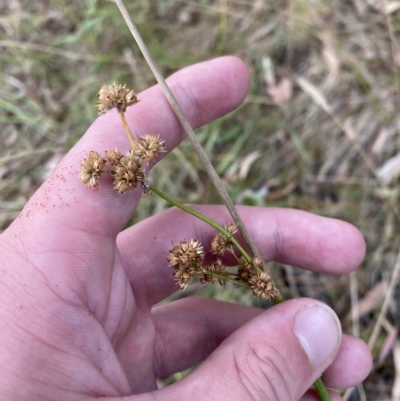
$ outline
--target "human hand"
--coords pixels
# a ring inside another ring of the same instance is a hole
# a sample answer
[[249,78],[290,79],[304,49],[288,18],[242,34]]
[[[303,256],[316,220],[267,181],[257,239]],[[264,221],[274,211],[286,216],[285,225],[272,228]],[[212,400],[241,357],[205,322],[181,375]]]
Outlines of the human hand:
[[[285,302],[266,311],[200,298],[187,298],[167,305],[152,307],[177,290],[171,270],[167,268],[166,257],[171,245],[183,239],[197,238],[204,243],[214,235],[213,230],[200,221],[173,208],[120,232],[135,209],[143,191],[138,189],[121,196],[104,183],[98,192],[82,185],[77,174],[79,163],[90,150],[129,149],[129,144],[116,111],[112,110],[97,120],[30,200],[19,216],[0,238],[0,344],[0,398],[6,400],[87,400],[96,398],[134,400],[218,399],[241,400],[312,400],[315,395],[306,389],[325,371],[325,383],[329,386],[342,388],[355,385],[364,379],[371,367],[371,357],[364,343],[348,336],[341,337],[339,322],[330,309],[316,300],[300,299]],[[365,246],[361,234],[349,224],[295,210],[242,207],[238,209],[265,260],[273,259],[323,273],[344,274],[356,268],[364,256]],[[180,70],[169,79],[170,86],[193,126],[200,126],[234,109],[245,97],[249,84],[248,72],[242,62],[232,57],[225,57]],[[153,87],[139,95],[140,102],[127,110],[126,116],[135,133],[153,132],[165,140],[167,149],[171,150],[183,139],[184,133],[158,87]],[[182,381],[156,392],[156,379],[185,369],[202,360],[202,365]],[[231,220],[223,207],[203,206],[196,208],[222,224]]]

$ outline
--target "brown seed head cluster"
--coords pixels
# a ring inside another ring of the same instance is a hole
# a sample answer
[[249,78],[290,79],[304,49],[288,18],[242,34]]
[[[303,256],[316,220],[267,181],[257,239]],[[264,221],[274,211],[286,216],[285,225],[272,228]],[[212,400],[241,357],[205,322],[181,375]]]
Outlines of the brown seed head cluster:
[[123,156],[121,152],[120,152],[116,149],[112,149],[107,151],[105,156],[108,161],[112,164],[118,164],[121,159]]
[[[142,167],[144,160],[149,161],[153,160],[159,152],[165,151],[164,141],[161,141],[158,136],[150,134],[146,134],[143,138],[139,138],[138,143],[141,141],[143,147],[129,151],[124,155],[116,149],[109,149],[102,158],[98,152],[92,151],[89,154],[81,163],[79,176],[82,182],[92,188],[98,188],[100,184],[99,179],[103,172],[110,174],[113,178],[113,186],[116,191],[123,193],[136,187],[141,183],[144,194],[150,192],[150,184],[146,179],[145,173]],[[145,146],[146,143],[151,146],[147,149]],[[107,165],[110,168],[106,169]]]
[[82,182],[90,187],[95,188],[99,186],[99,179],[104,169],[106,163],[105,159],[101,157],[99,153],[92,150],[87,157],[81,162],[80,172],[79,176]]
[[[211,242],[211,250],[214,254],[223,255],[226,251],[231,245],[232,243],[229,237],[219,232],[217,232],[215,236],[213,238]],[[229,233],[229,235],[233,237],[237,232],[238,231],[237,226],[231,223],[228,224],[224,226],[225,230]]]
[[[152,187],[147,180],[142,165],[145,160],[148,163],[154,161],[158,154],[166,151],[164,141],[154,134],[146,134],[137,140],[133,138],[124,116],[127,107],[139,102],[135,93],[124,85],[119,85],[115,84],[109,85],[103,85],[98,94],[99,103],[97,108],[100,115],[115,107],[121,115],[122,120],[133,150],[129,151],[124,155],[116,149],[112,149],[107,151],[103,158],[98,152],[92,151],[89,154],[81,163],[79,176],[82,182],[90,187],[95,188],[99,187],[100,183],[99,178],[104,171],[113,177],[113,186],[116,191],[123,193],[137,187],[140,183],[144,193],[148,193]],[[111,168],[105,169],[107,162]]]
[[[204,268],[202,273],[203,273],[200,277],[200,282],[203,284],[208,283],[206,282],[214,283],[216,279],[211,275],[210,274],[210,273],[214,273],[225,278],[229,278],[229,274],[226,267],[220,258],[217,258],[209,265]],[[224,287],[225,283],[224,279],[220,278],[218,278],[218,283]]]
[[203,246],[196,240],[192,239],[189,241],[183,241],[172,249],[168,257],[168,261],[170,266],[181,270],[185,270],[190,269],[197,268],[203,261],[205,254]]
[[201,273],[202,269],[201,265],[204,259],[205,254],[203,246],[196,240],[192,239],[189,241],[183,241],[171,250],[168,256],[168,264],[175,269],[174,276],[177,283],[182,290],[186,289],[193,276]]
[[160,140],[159,136],[152,134],[146,134],[142,137],[137,140],[137,146],[135,152],[137,156],[141,157],[145,160],[149,162],[153,161],[158,154],[166,151],[164,141]]
[[225,235],[217,234],[213,237],[211,244],[211,252],[213,260],[208,265],[202,265],[205,257],[205,252],[203,247],[198,240],[183,241],[169,252],[168,259],[169,266],[174,268],[174,277],[179,287],[184,290],[191,281],[193,277],[197,276],[201,284],[219,282],[222,286],[228,281],[247,287],[254,295],[263,300],[269,300],[279,295],[279,291],[276,287],[272,278],[268,273],[262,270],[263,261],[260,258],[256,257],[249,261],[242,255],[237,261],[236,272],[228,270],[220,258],[215,257],[216,253],[222,255],[227,249],[232,247],[232,243],[230,239],[237,231],[237,227],[232,224],[227,224],[224,229],[229,232],[229,238]]
[[[89,154],[81,163],[79,176],[82,182],[92,188],[99,188],[99,179],[102,173],[105,172],[109,173],[113,178],[113,188],[120,193],[124,193],[129,190],[136,188],[138,184],[144,183],[146,180],[145,174],[142,168],[143,159],[136,156],[135,152],[130,151],[123,155],[117,150],[113,149],[106,152],[105,157],[101,157],[98,152],[92,151]],[[105,167],[108,161],[110,168],[106,170]]]
[[109,110],[115,107],[120,113],[120,111],[124,112],[128,106],[132,105],[138,102],[137,97],[133,90],[131,90],[124,85],[119,85],[115,84],[109,85],[103,85],[100,90],[98,94],[98,98],[99,102],[97,106],[98,108],[98,114],[101,115],[105,113]]
[[142,169],[142,161],[139,157],[135,156],[134,152],[130,151],[125,155],[121,157],[118,162],[112,164],[112,168],[111,173],[114,178],[114,189],[120,193],[124,193],[129,190],[136,188],[137,184],[145,181],[145,175]]
[[242,256],[241,256],[238,261],[238,275],[240,279],[247,282],[251,277],[251,271],[254,266],[249,262]]
[[279,295],[279,292],[275,285],[273,280],[269,273],[264,271],[256,274],[249,279],[250,287],[254,295],[261,299],[265,300],[269,300]]

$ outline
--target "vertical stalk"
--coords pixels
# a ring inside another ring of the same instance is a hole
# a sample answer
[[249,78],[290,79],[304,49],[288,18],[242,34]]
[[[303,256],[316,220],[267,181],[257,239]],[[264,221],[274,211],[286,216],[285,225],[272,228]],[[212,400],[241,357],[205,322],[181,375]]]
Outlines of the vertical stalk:
[[131,132],[125,116],[125,113],[121,110],[119,110],[118,113],[119,114],[123,124],[129,140],[133,151],[136,150],[136,143]]
[[[248,245],[253,255],[258,257],[263,260],[243,221],[238,213],[236,208],[227,191],[213,166],[203,148],[199,142],[194,131],[175,98],[155,62],[149,51],[138,30],[130,17],[122,0],[115,0],[116,3],[129,29],[148,64],[164,93],[171,106],[181,123],[199,158],[207,172],[212,182],[222,199],[244,239]],[[267,271],[264,261],[263,263],[264,270]]]

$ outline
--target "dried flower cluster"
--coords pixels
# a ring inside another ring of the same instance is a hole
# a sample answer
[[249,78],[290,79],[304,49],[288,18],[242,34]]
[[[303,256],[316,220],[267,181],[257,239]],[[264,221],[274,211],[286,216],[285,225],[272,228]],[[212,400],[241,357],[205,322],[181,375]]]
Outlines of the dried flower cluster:
[[[217,232],[217,233],[213,238],[211,242],[211,250],[214,254],[223,255],[227,250],[229,248],[231,249],[232,244],[229,237],[219,232]],[[231,237],[238,231],[236,225],[230,223],[225,226],[225,230],[228,232]]]
[[99,180],[102,173],[105,172],[109,174],[113,177],[113,188],[120,193],[124,193],[129,190],[136,188],[138,184],[142,184],[144,191],[148,192],[145,173],[142,167],[144,160],[151,161],[161,152],[165,151],[164,143],[156,136],[151,134],[147,134],[138,140],[145,138],[141,143],[141,146],[134,151],[129,151],[124,155],[116,149],[108,150],[102,158],[98,152],[92,151],[89,154],[81,163],[79,176],[82,182],[92,188],[99,188]]
[[138,183],[143,183],[145,180],[145,175],[142,169],[142,159],[136,156],[133,151],[128,151],[124,157],[118,150],[113,150],[107,158],[108,150],[106,157],[112,166],[111,173],[114,179],[114,189],[120,193],[123,193],[136,187]]
[[[182,241],[169,252],[168,259],[169,266],[174,268],[174,277],[180,289],[185,290],[193,277],[197,276],[202,284],[218,281],[222,286],[227,281],[249,288],[256,297],[265,300],[269,300],[279,295],[279,291],[276,287],[272,278],[269,274],[261,269],[262,261],[258,258],[254,258],[249,262],[242,255],[237,261],[236,271],[231,271],[225,266],[220,258],[216,258],[208,265],[203,265],[205,254],[204,248],[198,240],[191,239],[190,241]],[[227,251],[234,253],[231,239],[237,231],[237,227],[233,224],[229,224],[224,227],[229,235],[225,235],[219,232],[215,234],[211,242],[211,254],[221,256]]]
[[156,157],[160,153],[166,151],[164,141],[160,140],[159,136],[156,136],[152,134],[145,134],[144,136],[139,138],[136,145],[135,153],[137,157],[140,157],[148,162],[152,162]]
[[[146,181],[146,177],[142,166],[144,161],[150,163],[156,158],[158,154],[165,151],[165,146],[164,141],[160,140],[159,136],[152,134],[145,134],[132,144],[133,150],[128,151],[125,156],[116,149],[108,150],[103,157],[97,151],[91,151],[88,155],[81,163],[79,177],[83,183],[92,188],[97,188],[100,184],[99,180],[102,173],[109,173],[113,178],[113,186],[116,191],[123,193],[136,187],[140,183],[145,193],[149,192],[150,188],[150,184]],[[98,114],[103,114],[112,108],[116,108],[120,114],[124,113],[127,107],[138,102],[136,94],[125,86],[113,84],[114,85],[103,85],[98,95],[99,100],[98,109]]]
[[99,179],[104,169],[106,163],[105,159],[101,157],[99,153],[92,150],[87,157],[81,162],[80,174],[79,176],[82,182],[90,187],[95,188],[99,186]]
[[192,239],[189,242],[183,241],[171,250],[168,256],[169,265],[175,268],[174,276],[180,288],[184,290],[190,282],[192,277],[196,275],[201,275],[202,271],[202,264],[205,254],[204,249],[200,242]]
[[119,111],[125,112],[127,107],[134,104],[138,102],[136,95],[133,90],[126,88],[126,85],[119,85],[115,84],[109,85],[103,85],[100,90],[98,94],[98,98],[99,102],[97,106],[99,115],[103,114],[109,110],[115,108]]

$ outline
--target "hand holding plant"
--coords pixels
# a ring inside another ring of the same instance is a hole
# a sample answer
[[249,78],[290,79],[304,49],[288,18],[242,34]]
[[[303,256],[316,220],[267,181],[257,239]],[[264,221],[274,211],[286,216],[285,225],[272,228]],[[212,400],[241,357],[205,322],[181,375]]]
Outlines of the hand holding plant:
[[[168,251],[181,241],[193,238],[207,245],[215,236],[214,228],[176,208],[169,209],[121,232],[141,197],[143,190],[139,179],[135,188],[122,195],[113,189],[115,173],[103,174],[100,191],[95,191],[81,184],[76,171],[81,161],[89,155],[86,167],[94,169],[88,181],[96,184],[96,174],[108,164],[111,171],[114,157],[109,152],[107,163],[102,160],[104,153],[117,148],[124,158],[131,147],[117,111],[112,110],[97,120],[30,200],[17,219],[1,236],[0,337],[2,348],[0,359],[0,394],[7,400],[132,400],[179,399],[280,400],[317,399],[307,388],[325,371],[324,380],[329,387],[340,388],[352,386],[363,380],[370,367],[370,355],[363,342],[348,336],[341,336],[338,322],[332,311],[317,301],[302,299],[285,302],[266,311],[204,299],[184,299],[168,305],[153,307],[177,289],[172,270],[167,264]],[[361,234],[349,224],[295,210],[242,207],[240,211],[265,260],[277,260],[327,274],[344,274],[356,268],[364,255],[365,247]],[[235,58],[222,58],[184,69],[170,78],[169,83],[194,126],[200,126],[237,107],[247,92],[249,80],[245,66]],[[126,111],[126,120],[137,136],[152,132],[163,141],[168,152],[183,139],[183,132],[158,87],[153,87],[138,96],[139,103]],[[204,361],[198,369],[178,383],[157,391],[156,378],[186,369],[199,361]],[[229,222],[230,218],[223,207],[196,205],[195,210],[216,221]],[[210,81],[219,83],[213,87],[206,84]]]

